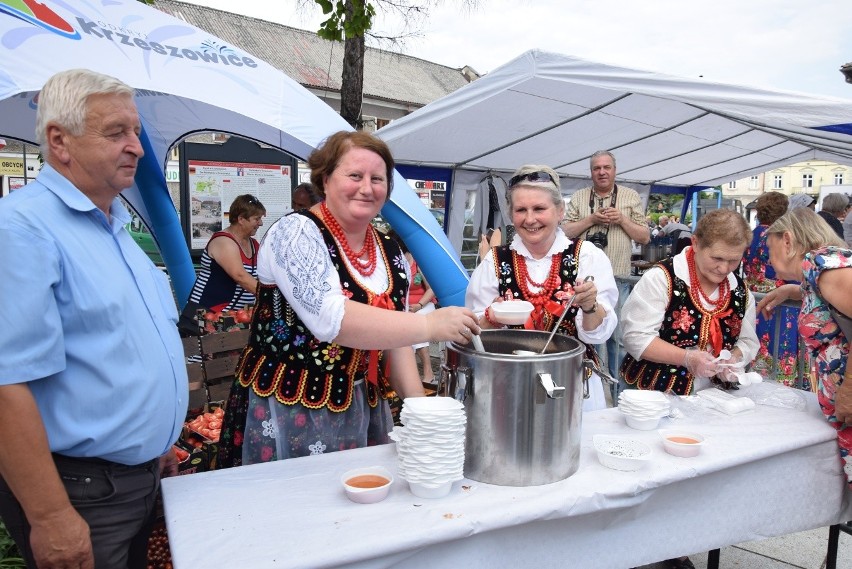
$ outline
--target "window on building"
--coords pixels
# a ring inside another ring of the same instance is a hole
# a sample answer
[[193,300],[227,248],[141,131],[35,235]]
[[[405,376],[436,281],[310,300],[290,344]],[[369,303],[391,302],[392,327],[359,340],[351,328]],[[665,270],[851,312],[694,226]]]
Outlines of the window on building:
[[802,187],[805,188],[812,188],[813,186],[813,175],[811,174],[803,174],[802,177]]
[[842,172],[838,172],[834,174],[834,184],[837,185],[842,185],[844,182],[844,173]]
[[753,190],[758,189],[759,176],[751,176],[750,178],[749,185],[749,189]]
[[737,184],[736,180],[732,180],[734,181],[729,182],[729,188],[732,189],[736,189],[736,184]]
[[773,189],[778,190],[782,189],[783,185],[783,175],[779,174],[775,174],[773,180]]

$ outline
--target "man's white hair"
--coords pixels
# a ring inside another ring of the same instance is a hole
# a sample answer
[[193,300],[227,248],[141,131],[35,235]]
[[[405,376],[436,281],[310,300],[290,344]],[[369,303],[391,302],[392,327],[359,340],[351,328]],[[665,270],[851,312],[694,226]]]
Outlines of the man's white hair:
[[87,116],[88,107],[87,102],[90,96],[100,94],[112,94],[132,97],[134,93],[133,89],[116,78],[86,69],[73,69],[57,73],[49,78],[39,93],[37,106],[35,135],[44,159],[48,159],[49,151],[46,136],[46,128],[51,123],[61,126],[69,131],[72,135],[79,136],[83,133]]

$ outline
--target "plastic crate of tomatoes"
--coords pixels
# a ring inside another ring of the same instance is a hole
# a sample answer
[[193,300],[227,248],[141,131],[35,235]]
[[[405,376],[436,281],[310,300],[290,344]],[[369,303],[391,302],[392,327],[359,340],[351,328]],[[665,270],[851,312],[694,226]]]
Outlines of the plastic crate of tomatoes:
[[214,311],[201,308],[197,311],[196,318],[201,334],[207,334],[249,328],[254,312],[254,305],[248,305],[238,310],[232,310]]
[[188,474],[215,469],[218,452],[219,434],[224,413],[221,401],[205,404],[204,409],[191,411],[188,416],[180,437],[174,446],[179,460],[179,474]]

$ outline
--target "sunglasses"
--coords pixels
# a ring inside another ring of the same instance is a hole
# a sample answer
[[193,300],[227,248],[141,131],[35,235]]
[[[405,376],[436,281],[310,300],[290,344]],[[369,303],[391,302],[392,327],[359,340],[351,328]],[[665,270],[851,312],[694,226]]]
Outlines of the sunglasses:
[[557,185],[556,182],[548,172],[542,171],[536,171],[514,176],[510,179],[509,187],[513,187],[523,181],[526,180],[530,182],[548,182]]

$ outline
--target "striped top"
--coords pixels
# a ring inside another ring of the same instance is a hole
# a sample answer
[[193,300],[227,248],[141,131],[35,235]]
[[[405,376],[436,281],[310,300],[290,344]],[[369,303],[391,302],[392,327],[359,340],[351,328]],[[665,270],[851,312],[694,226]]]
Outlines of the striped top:
[[[200,261],[201,266],[188,299],[212,311],[235,310],[255,303],[255,297],[252,291],[248,291],[238,285],[216,261],[209,254],[206,246]],[[250,238],[252,252],[251,257],[247,257],[240,246],[240,252],[244,270],[257,279],[257,253],[259,245],[255,238]],[[214,233],[209,242],[218,237],[227,237],[239,245],[235,237],[225,231]]]

